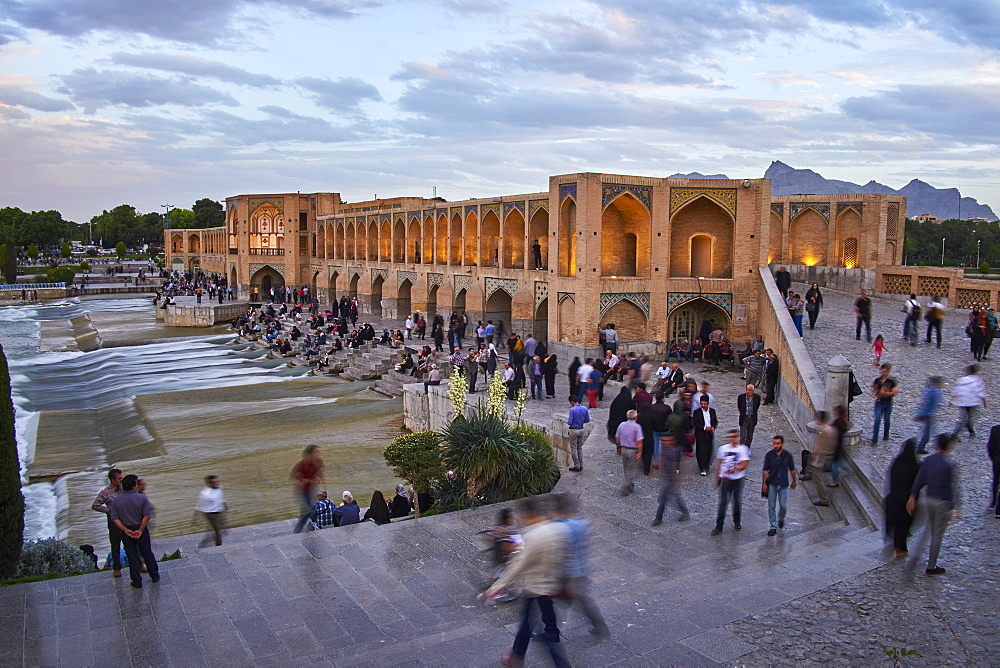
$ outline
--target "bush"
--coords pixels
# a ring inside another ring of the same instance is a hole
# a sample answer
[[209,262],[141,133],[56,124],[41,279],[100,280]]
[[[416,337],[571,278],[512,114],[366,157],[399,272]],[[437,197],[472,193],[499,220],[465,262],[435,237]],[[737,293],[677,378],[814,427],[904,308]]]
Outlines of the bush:
[[991,267],[989,263],[985,260],[981,262],[979,267],[980,273],[987,274],[991,273]]
[[79,264],[79,270],[84,273],[89,272],[90,268],[90,263],[85,260],[81,260]]
[[66,283],[67,285],[71,284],[75,276],[74,270],[68,266],[59,266],[48,269],[47,272],[48,282],[52,282],[56,283],[61,282]]
[[523,425],[512,427],[502,418],[481,407],[471,417],[450,423],[442,435],[444,443],[442,458],[445,466],[459,478],[466,481],[468,498],[475,504],[491,504],[549,492],[560,477],[551,446],[543,433],[534,428]]
[[396,476],[408,482],[418,492],[429,491],[433,483],[443,477],[445,470],[441,461],[440,441],[436,433],[429,431],[422,431],[397,437],[384,449],[383,454],[387,464]]
[[24,504],[21,489],[20,468],[14,427],[15,413],[11,398],[10,375],[6,357],[2,346],[0,346],[0,580],[12,577],[19,562],[22,547],[24,523]]
[[54,538],[33,541],[26,541],[23,546],[15,577],[29,577],[53,575],[71,575],[95,571],[93,563],[82,551]]

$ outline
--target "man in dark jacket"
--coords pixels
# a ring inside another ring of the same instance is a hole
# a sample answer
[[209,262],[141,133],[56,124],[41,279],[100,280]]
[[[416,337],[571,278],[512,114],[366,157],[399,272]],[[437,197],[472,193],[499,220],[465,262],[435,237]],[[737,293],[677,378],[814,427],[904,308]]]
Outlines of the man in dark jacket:
[[692,410],[692,419],[694,430],[697,460],[701,475],[707,476],[711,463],[714,447],[714,430],[719,425],[715,409],[709,407],[709,400],[707,396],[702,396],[699,407]]
[[781,294],[783,300],[787,298],[787,294],[792,282],[790,274],[783,265],[781,266],[775,275],[775,280],[777,287]]
[[746,393],[738,396],[737,402],[739,413],[740,441],[750,449],[754,433],[758,418],[759,408],[761,400],[760,396],[755,393],[755,388],[753,384],[746,385]]
[[765,352],[766,358],[764,372],[765,394],[763,403],[766,405],[776,402],[776,390],[778,382],[780,378],[780,364],[772,349],[768,348]]

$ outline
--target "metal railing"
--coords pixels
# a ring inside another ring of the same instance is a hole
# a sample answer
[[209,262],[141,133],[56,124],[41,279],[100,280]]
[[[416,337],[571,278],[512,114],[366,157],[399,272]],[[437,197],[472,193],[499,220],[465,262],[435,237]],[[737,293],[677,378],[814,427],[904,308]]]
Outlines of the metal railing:
[[285,248],[249,248],[249,254],[252,255],[277,256],[281,256],[285,254]]

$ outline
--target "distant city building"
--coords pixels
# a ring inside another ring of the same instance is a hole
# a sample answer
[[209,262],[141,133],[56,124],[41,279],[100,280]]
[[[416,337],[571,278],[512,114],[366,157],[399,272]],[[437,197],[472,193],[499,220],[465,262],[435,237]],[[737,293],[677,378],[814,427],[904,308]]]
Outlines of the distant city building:
[[966,219],[965,218],[966,222],[975,223],[984,223],[991,222],[987,218],[983,217],[971,217]]
[[912,219],[918,222],[923,222],[938,223],[940,222],[937,216],[932,215],[928,214],[923,214],[916,216]]
[[272,288],[307,285],[326,305],[345,295],[358,298],[363,312],[400,320],[416,310],[426,314],[468,312],[470,320],[502,320],[510,331],[533,333],[558,353],[589,354],[598,346],[598,325],[615,324],[623,343],[695,339],[703,319],[715,320],[734,342],[755,333],[762,286],[757,274],[771,263],[865,269],[900,264],[905,223],[905,196],[881,194],[771,196],[770,180],[662,178],[583,173],[551,176],[547,191],[451,202],[409,196],[343,204],[338,193],[239,195],[226,199],[226,227],[165,231],[166,260],[172,268],[225,274],[242,299],[269,301]]

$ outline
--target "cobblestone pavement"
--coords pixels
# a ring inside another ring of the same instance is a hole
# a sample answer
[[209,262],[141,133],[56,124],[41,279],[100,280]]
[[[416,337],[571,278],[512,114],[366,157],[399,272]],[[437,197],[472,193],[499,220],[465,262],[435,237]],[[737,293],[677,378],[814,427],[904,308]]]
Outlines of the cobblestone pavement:
[[[1000,639],[996,608],[1000,586],[997,565],[999,521],[987,510],[990,473],[984,446],[991,426],[1000,422],[996,397],[996,361],[985,360],[982,373],[990,392],[989,406],[979,414],[976,439],[965,438],[955,446],[953,455],[961,470],[963,496],[962,519],[947,529],[940,561],[948,573],[936,578],[923,575],[927,551],[880,567],[726,628],[743,640],[761,648],[740,658],[738,663],[750,665],[808,663],[854,664],[891,663],[881,650],[896,648],[916,649],[918,654],[905,660],[908,665],[995,665]],[[872,332],[884,335],[888,349],[882,360],[893,364],[892,374],[900,383],[889,441],[870,446],[873,414],[869,397],[857,397],[852,407],[852,418],[862,429],[862,442],[851,452],[856,460],[883,475],[902,441],[917,434],[917,423],[911,419],[927,375],[942,375],[950,386],[973,360],[964,332],[967,310],[949,310],[943,330],[942,349],[925,344],[922,330],[919,344],[914,348],[902,342],[901,302],[875,296]],[[824,305],[815,330],[805,329],[805,343],[822,375],[828,358],[839,351],[852,361],[859,383],[867,390],[876,373],[868,342],[854,340],[853,295],[824,289]],[[953,409],[945,408],[934,433],[952,428],[955,415]],[[910,548],[916,550],[918,528]]]

